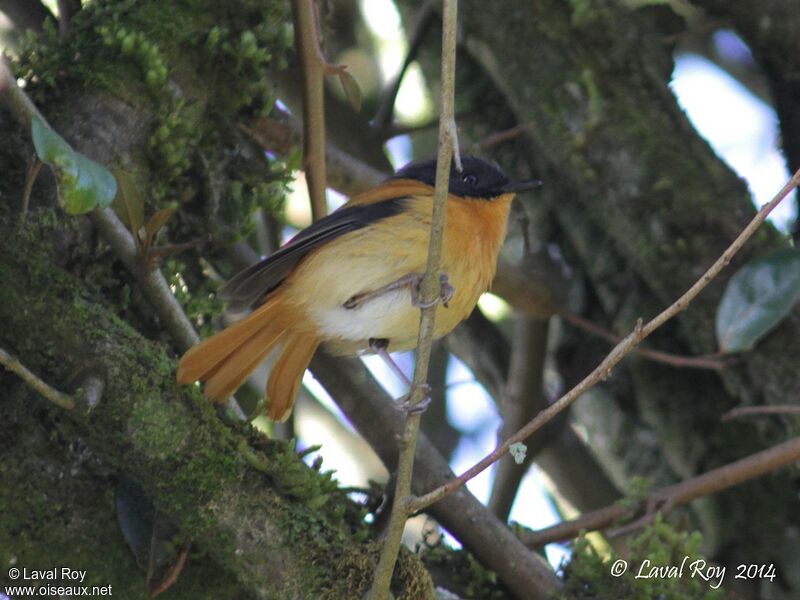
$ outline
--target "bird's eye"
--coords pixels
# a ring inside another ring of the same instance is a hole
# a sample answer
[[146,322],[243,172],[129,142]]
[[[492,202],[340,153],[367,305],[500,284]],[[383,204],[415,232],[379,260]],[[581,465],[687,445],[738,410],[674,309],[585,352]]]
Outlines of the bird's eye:
[[476,186],[478,183],[478,177],[473,174],[464,174],[462,177],[462,181],[468,185],[471,186]]

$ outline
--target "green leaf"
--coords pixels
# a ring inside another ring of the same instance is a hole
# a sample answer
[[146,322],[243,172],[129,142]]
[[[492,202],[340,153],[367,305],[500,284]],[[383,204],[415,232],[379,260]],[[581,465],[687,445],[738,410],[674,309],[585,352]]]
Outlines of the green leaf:
[[716,331],[721,353],[727,353],[749,350],[787,315],[800,297],[800,252],[793,250],[782,250],[750,262],[741,268],[730,280],[718,307],[716,321]]
[[362,96],[360,88],[354,77],[348,72],[344,70],[340,70],[338,75],[346,97],[356,113],[360,112],[362,104]]
[[41,120],[38,116],[34,115],[31,124],[31,132],[35,149],[39,159],[51,166],[55,174],[58,186],[59,199],[63,209],[70,214],[82,214],[97,208],[104,208],[110,205],[116,194],[116,181],[110,171],[100,164],[77,152],[59,135]]
[[144,202],[131,176],[127,173],[118,169],[114,169],[113,174],[117,182],[117,193],[111,206],[115,212],[132,233],[135,239],[139,242],[139,231],[144,223]]
[[161,209],[152,215],[145,225],[145,237],[151,242],[160,229],[162,228],[179,207],[175,204]]

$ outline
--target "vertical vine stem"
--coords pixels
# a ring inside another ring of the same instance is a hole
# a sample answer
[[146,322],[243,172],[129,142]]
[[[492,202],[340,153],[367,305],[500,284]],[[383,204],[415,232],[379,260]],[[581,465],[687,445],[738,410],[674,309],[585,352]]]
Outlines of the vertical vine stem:
[[493,451],[462,474],[436,489],[421,496],[408,500],[407,508],[410,514],[420,511],[453,492],[505,455],[512,444],[523,441],[537,431],[570,405],[589,389],[609,376],[616,365],[643,340],[669,320],[688,307],[691,301],[724,269],[765,220],[771,211],[796,187],[800,184],[800,170],[798,170],[768,204],[763,205],[754,217],[731,244],[715,262],[690,288],[671,305],[643,326],[641,318],[631,333],[618,343],[599,365],[570,391],[537,415],[516,433],[507,439]]
[[293,0],[292,5],[295,33],[296,52],[301,66],[303,81],[303,164],[309,191],[313,220],[317,221],[326,215],[325,191],[326,187],[324,95],[324,70],[325,64],[321,57],[314,0]]
[[[451,163],[457,145],[454,109],[454,91],[456,44],[457,0],[443,0],[443,26],[441,72],[441,93],[437,164],[431,229],[426,270],[420,288],[422,305],[428,307],[422,309],[421,314],[415,365],[404,430],[399,443],[400,448],[394,498],[386,535],[368,598],[372,600],[386,600],[389,596],[391,578],[399,551],[404,526],[409,514],[409,503],[412,498],[411,491],[412,470],[421,415],[420,406],[427,394],[427,378],[436,308],[441,286],[439,277],[448,185]],[[456,154],[456,164],[460,166],[460,159]]]

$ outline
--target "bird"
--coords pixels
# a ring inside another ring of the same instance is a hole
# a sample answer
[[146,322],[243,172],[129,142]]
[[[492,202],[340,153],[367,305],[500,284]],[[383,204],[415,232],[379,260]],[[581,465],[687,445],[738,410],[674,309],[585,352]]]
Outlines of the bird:
[[[203,380],[205,396],[216,403],[227,400],[262,361],[272,359],[266,390],[266,412],[269,419],[280,422],[289,417],[305,371],[318,347],[335,356],[351,356],[373,352],[390,361],[389,352],[412,350],[416,346],[420,315],[419,286],[426,267],[432,217],[436,159],[411,162],[376,187],[351,197],[344,205],[300,232],[271,255],[237,274],[217,292],[233,313],[253,309],[246,317],[189,349],[180,359],[176,377],[184,385]],[[499,168],[476,156],[463,156],[460,166],[451,161],[442,245],[440,297],[435,310],[434,340],[443,337],[472,312],[481,294],[487,290],[495,274],[497,258],[506,233],[511,202],[515,194],[541,185],[540,180],[510,180]]]

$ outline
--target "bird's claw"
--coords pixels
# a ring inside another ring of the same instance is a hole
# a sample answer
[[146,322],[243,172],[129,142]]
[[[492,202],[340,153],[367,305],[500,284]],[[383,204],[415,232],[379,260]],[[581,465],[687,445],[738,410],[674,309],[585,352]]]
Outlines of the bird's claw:
[[412,304],[416,307],[422,309],[429,308],[440,302],[447,308],[449,302],[452,298],[455,292],[455,288],[449,284],[449,276],[445,273],[440,273],[439,277],[440,287],[439,295],[433,300],[429,302],[422,302],[419,297],[421,283],[423,276],[419,276],[416,282],[411,285]]
[[399,409],[410,415],[413,414],[421,414],[427,409],[431,402],[431,386],[426,383],[420,385],[423,390],[423,396],[418,402],[414,403],[411,402],[414,391],[413,389],[398,406]]

